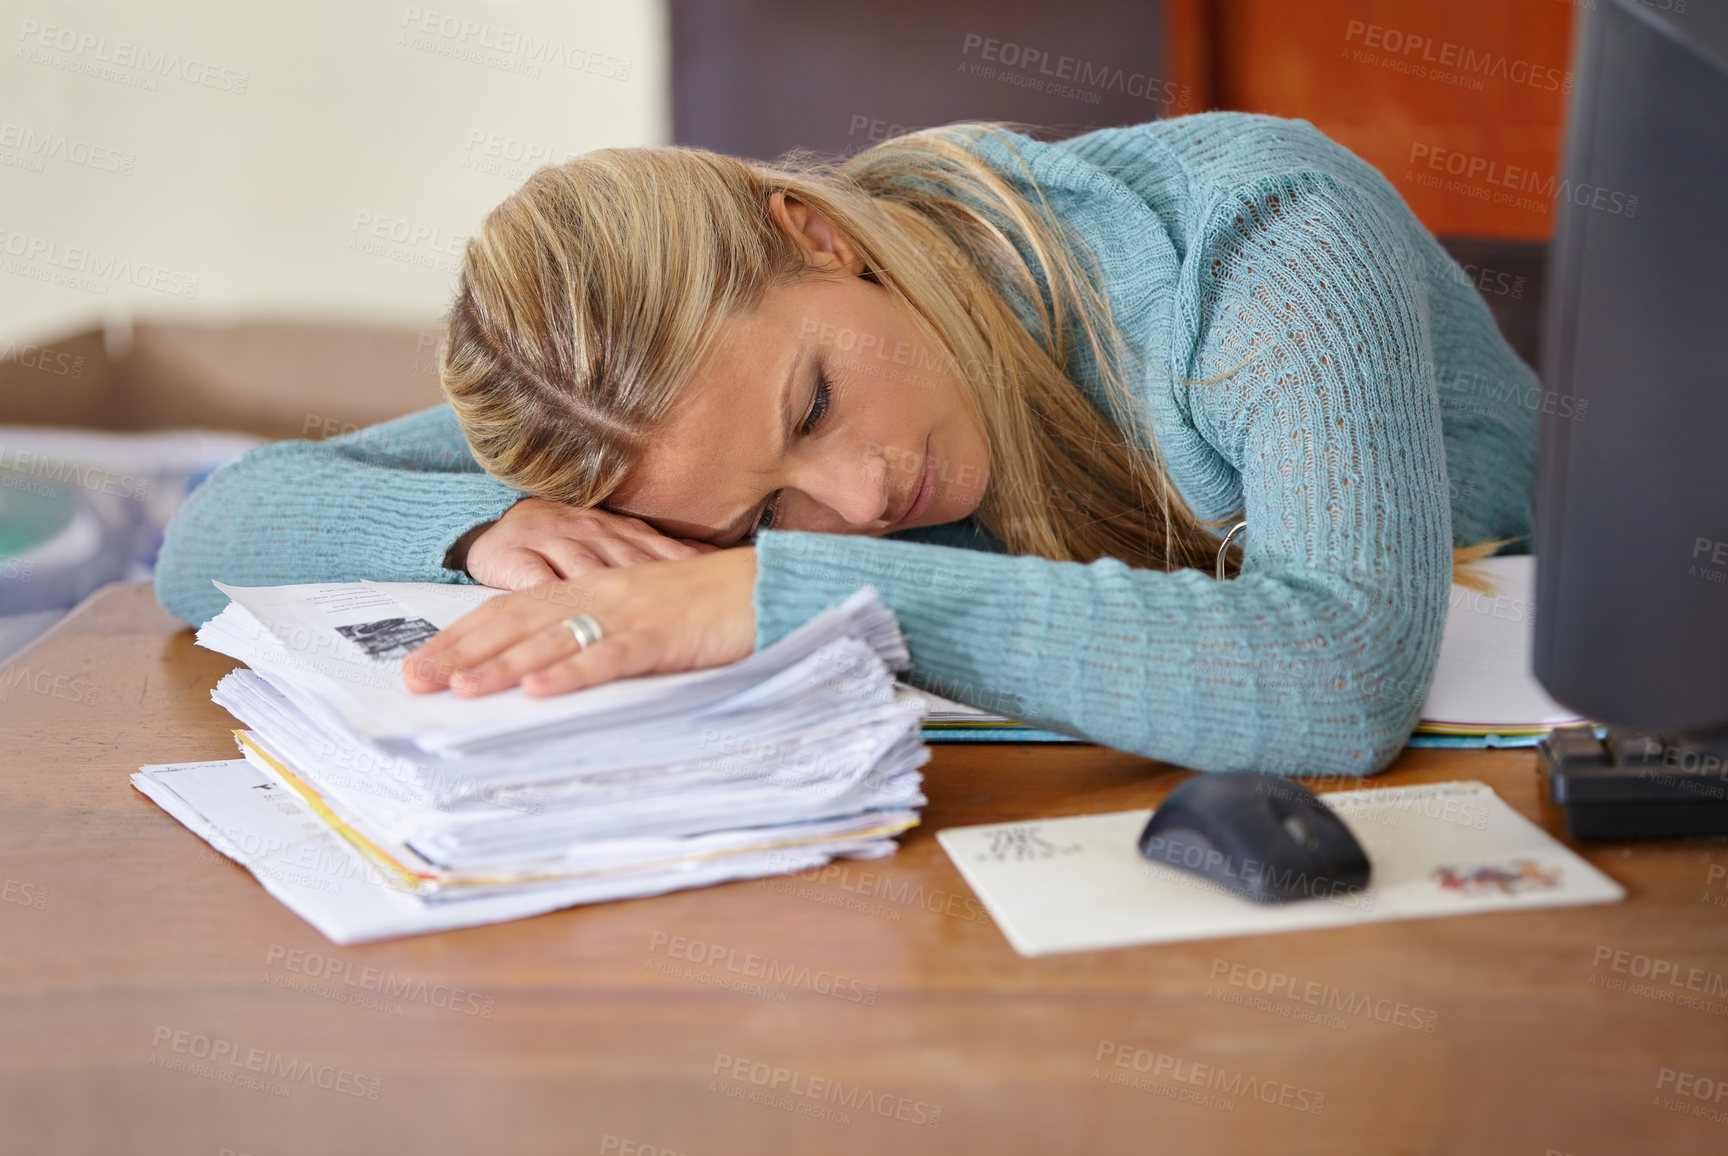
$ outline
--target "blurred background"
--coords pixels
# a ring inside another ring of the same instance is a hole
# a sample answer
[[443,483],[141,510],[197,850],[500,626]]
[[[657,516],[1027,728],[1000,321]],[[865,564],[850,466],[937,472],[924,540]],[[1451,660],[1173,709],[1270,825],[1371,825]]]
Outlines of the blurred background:
[[2,0],[5,59],[0,71],[0,660],[28,642],[92,589],[115,579],[148,577],[167,517],[211,469],[264,439],[328,437],[440,403],[435,360],[465,235],[536,168],[597,147],[680,143],[766,159],[794,147],[843,156],[905,130],[962,119],[1012,120],[1051,140],[1096,127],[1226,108],[1304,118],[1378,167],[1465,267],[1517,350],[1534,364],[1546,242],[1552,227],[1575,10],[1596,0],[1083,0],[878,0],[467,0],[461,3],[310,0],[288,7],[187,0]]

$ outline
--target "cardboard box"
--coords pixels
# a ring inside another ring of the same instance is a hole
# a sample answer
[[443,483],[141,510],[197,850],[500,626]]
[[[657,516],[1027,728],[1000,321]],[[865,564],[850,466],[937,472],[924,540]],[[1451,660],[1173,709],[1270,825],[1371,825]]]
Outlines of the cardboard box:
[[119,431],[198,428],[244,432],[268,439],[332,436],[442,403],[436,368],[443,333],[438,326],[416,329],[267,321],[220,324],[142,321],[108,330],[93,328],[44,342],[0,341],[0,424],[70,426]]

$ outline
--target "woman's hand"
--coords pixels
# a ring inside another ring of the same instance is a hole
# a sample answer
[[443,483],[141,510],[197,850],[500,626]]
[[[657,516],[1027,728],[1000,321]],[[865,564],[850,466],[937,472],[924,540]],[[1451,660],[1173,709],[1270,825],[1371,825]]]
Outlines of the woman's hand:
[[[406,657],[402,671],[408,689],[418,694],[448,688],[462,696],[481,696],[520,684],[530,696],[553,695],[626,677],[683,671],[726,664],[751,654],[755,640],[753,597],[756,568],[754,548],[744,547],[715,551],[680,560],[647,562],[624,569],[608,567],[591,570],[574,579],[549,582],[501,595],[476,608]],[[590,615],[602,626],[603,637],[580,652],[573,633],[561,620],[580,614]]]
[[522,499],[477,535],[468,546],[463,568],[481,584],[513,591],[557,579],[569,579],[598,569],[627,567],[650,561],[688,558],[719,549],[711,544],[664,536],[643,521],[597,508],[580,508],[531,497]]

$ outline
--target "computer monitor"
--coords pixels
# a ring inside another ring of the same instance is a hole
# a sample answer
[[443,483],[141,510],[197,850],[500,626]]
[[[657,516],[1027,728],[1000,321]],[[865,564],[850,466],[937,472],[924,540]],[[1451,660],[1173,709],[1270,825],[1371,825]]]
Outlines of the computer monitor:
[[1543,746],[1544,766],[1575,835],[1620,837],[1728,833],[1728,4],[1717,0],[1590,0],[1580,11],[1563,174],[1558,183],[1541,369],[1552,405],[1543,404],[1535,497],[1536,613],[1533,673],[1556,701],[1608,727],[1604,745],[1588,727],[1557,731]]

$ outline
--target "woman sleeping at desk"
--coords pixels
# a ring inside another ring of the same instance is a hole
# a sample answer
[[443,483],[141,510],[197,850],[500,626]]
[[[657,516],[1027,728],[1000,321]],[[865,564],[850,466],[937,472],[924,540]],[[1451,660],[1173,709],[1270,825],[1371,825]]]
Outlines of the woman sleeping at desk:
[[1454,569],[1529,533],[1537,379],[1505,343],[1471,283],[1374,169],[1302,121],[1213,112],[1041,143],[997,125],[956,125],[892,138],[835,167],[792,158],[773,166],[680,148],[604,149],[540,170],[491,213],[467,245],[440,368],[447,404],[324,442],[271,443],[217,472],[169,526],[156,580],[163,605],[196,623],[224,605],[210,579],[250,585],[342,580],[478,582],[510,589],[410,654],[403,674],[414,692],[557,694],[621,677],[730,663],[868,584],[899,617],[921,686],[1109,746],[1196,769],[1368,775],[1387,766],[1413,729],[1436,662]]

